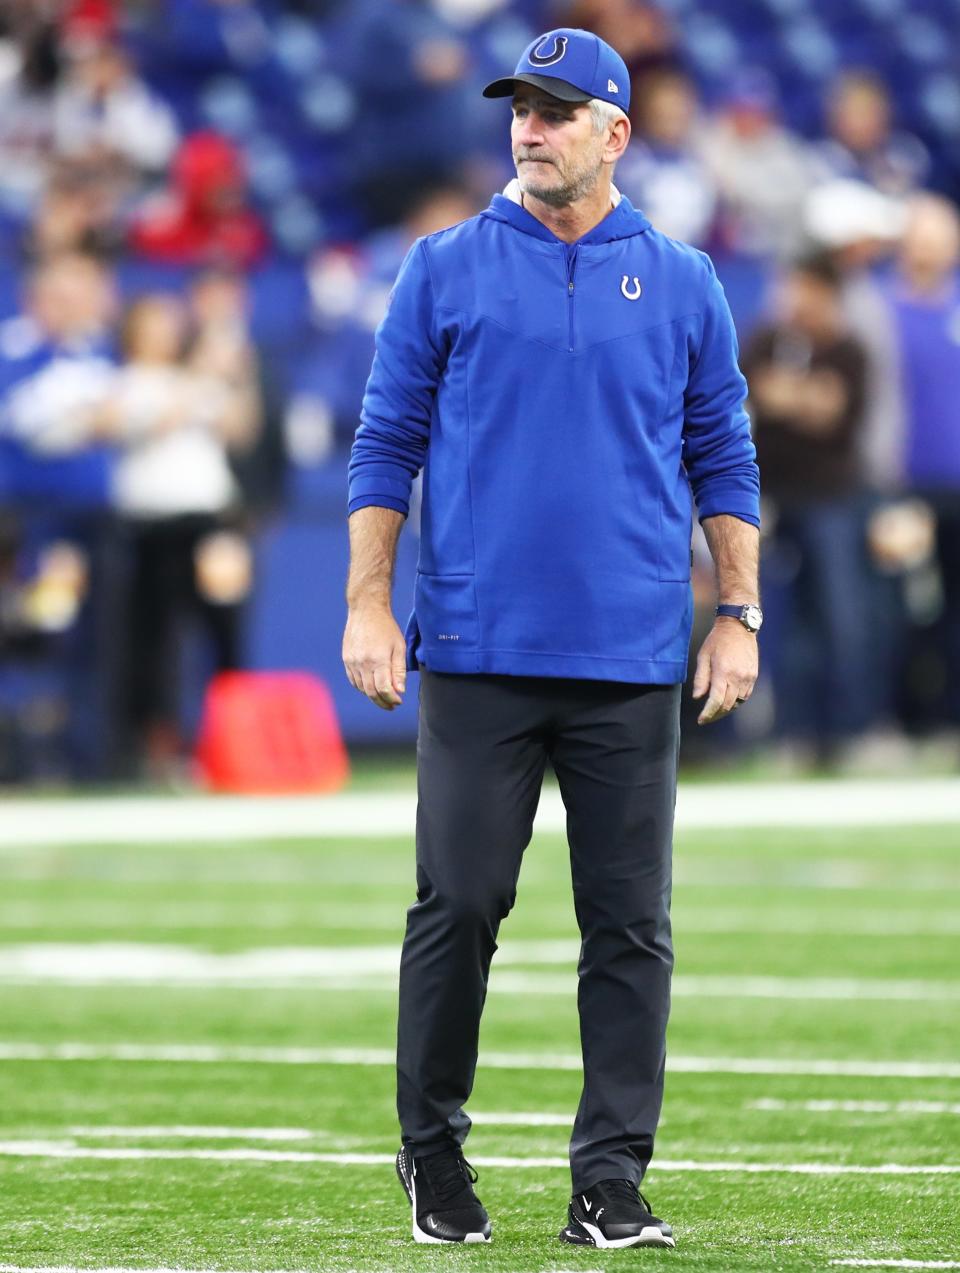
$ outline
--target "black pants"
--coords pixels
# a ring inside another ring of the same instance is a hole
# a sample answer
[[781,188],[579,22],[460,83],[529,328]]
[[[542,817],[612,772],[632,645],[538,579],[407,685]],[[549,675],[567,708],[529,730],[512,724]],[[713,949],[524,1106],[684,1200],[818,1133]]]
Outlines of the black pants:
[[201,540],[222,527],[218,519],[207,515],[187,515],[128,524],[132,554],[132,571],[130,617],[130,647],[134,655],[129,664],[125,714],[134,733],[159,720],[176,721],[178,713],[178,638],[180,625],[189,617],[200,622],[212,647],[212,664],[218,672],[238,667],[241,608],[238,604],[215,604],[204,597],[197,581],[196,552]]
[[465,1139],[471,1123],[463,1108],[473,1087],[481,1013],[499,925],[514,903],[522,854],[530,839],[546,763],[552,761],[566,809],[575,906],[582,939],[578,999],[585,1080],[569,1149],[575,1193],[605,1178],[626,1178],[639,1183],[650,1160],[661,1106],[672,955],[670,924],[671,848],[679,735],[679,687],[547,678],[437,674],[421,669],[418,757],[417,901],[409,910],[401,963],[398,1044],[398,1110],[404,1142],[425,1153]]

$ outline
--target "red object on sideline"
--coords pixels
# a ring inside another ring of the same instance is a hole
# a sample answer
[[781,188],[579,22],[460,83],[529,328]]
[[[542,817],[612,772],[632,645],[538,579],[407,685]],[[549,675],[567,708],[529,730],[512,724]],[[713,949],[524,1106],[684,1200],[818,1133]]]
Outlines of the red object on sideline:
[[288,793],[327,792],[341,789],[349,775],[349,762],[330,691],[315,675],[301,672],[236,671],[218,674],[209,685],[205,697],[200,734],[195,757],[205,782],[212,790],[253,793]]

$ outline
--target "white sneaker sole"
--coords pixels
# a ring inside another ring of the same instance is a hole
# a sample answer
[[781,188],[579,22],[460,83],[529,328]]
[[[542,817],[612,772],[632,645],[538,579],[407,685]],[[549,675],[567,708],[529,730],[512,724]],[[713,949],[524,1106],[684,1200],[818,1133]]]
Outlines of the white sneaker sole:
[[592,1236],[596,1248],[613,1249],[625,1248],[635,1246],[652,1246],[672,1248],[676,1245],[673,1237],[665,1234],[655,1226],[648,1226],[642,1229],[639,1234],[619,1239],[609,1239],[604,1236],[598,1227],[584,1220],[579,1220],[580,1225]]

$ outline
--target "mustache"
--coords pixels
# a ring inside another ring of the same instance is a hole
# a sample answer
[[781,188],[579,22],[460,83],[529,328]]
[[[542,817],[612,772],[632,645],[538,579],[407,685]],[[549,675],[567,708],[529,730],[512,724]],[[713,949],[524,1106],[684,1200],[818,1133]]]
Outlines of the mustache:
[[536,152],[532,153],[527,151],[514,151],[514,162],[529,161],[553,164],[555,162],[550,158]]

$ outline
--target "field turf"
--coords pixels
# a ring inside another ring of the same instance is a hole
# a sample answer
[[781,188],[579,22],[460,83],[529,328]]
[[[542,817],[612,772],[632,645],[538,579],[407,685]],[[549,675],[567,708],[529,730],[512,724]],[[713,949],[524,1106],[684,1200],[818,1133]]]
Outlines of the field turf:
[[153,844],[146,825],[142,842],[124,847],[5,849],[0,862],[0,1268],[397,1271],[418,1270],[606,1270],[638,1265],[707,1271],[828,1269],[837,1261],[927,1261],[960,1268],[960,827],[684,832],[677,839],[674,910],[677,974],[663,1124],[645,1190],[678,1235],[676,1251],[573,1249],[556,1242],[567,1204],[566,1137],[578,1094],[574,924],[564,842],[541,834],[527,852],[516,910],[503,927],[484,1023],[481,1066],[470,1110],[478,1118],[467,1147],[496,1230],[489,1248],[417,1248],[409,1235],[409,1211],[391,1167],[397,1141],[393,1104],[394,960],[412,890],[411,846],[405,838],[194,846]]

